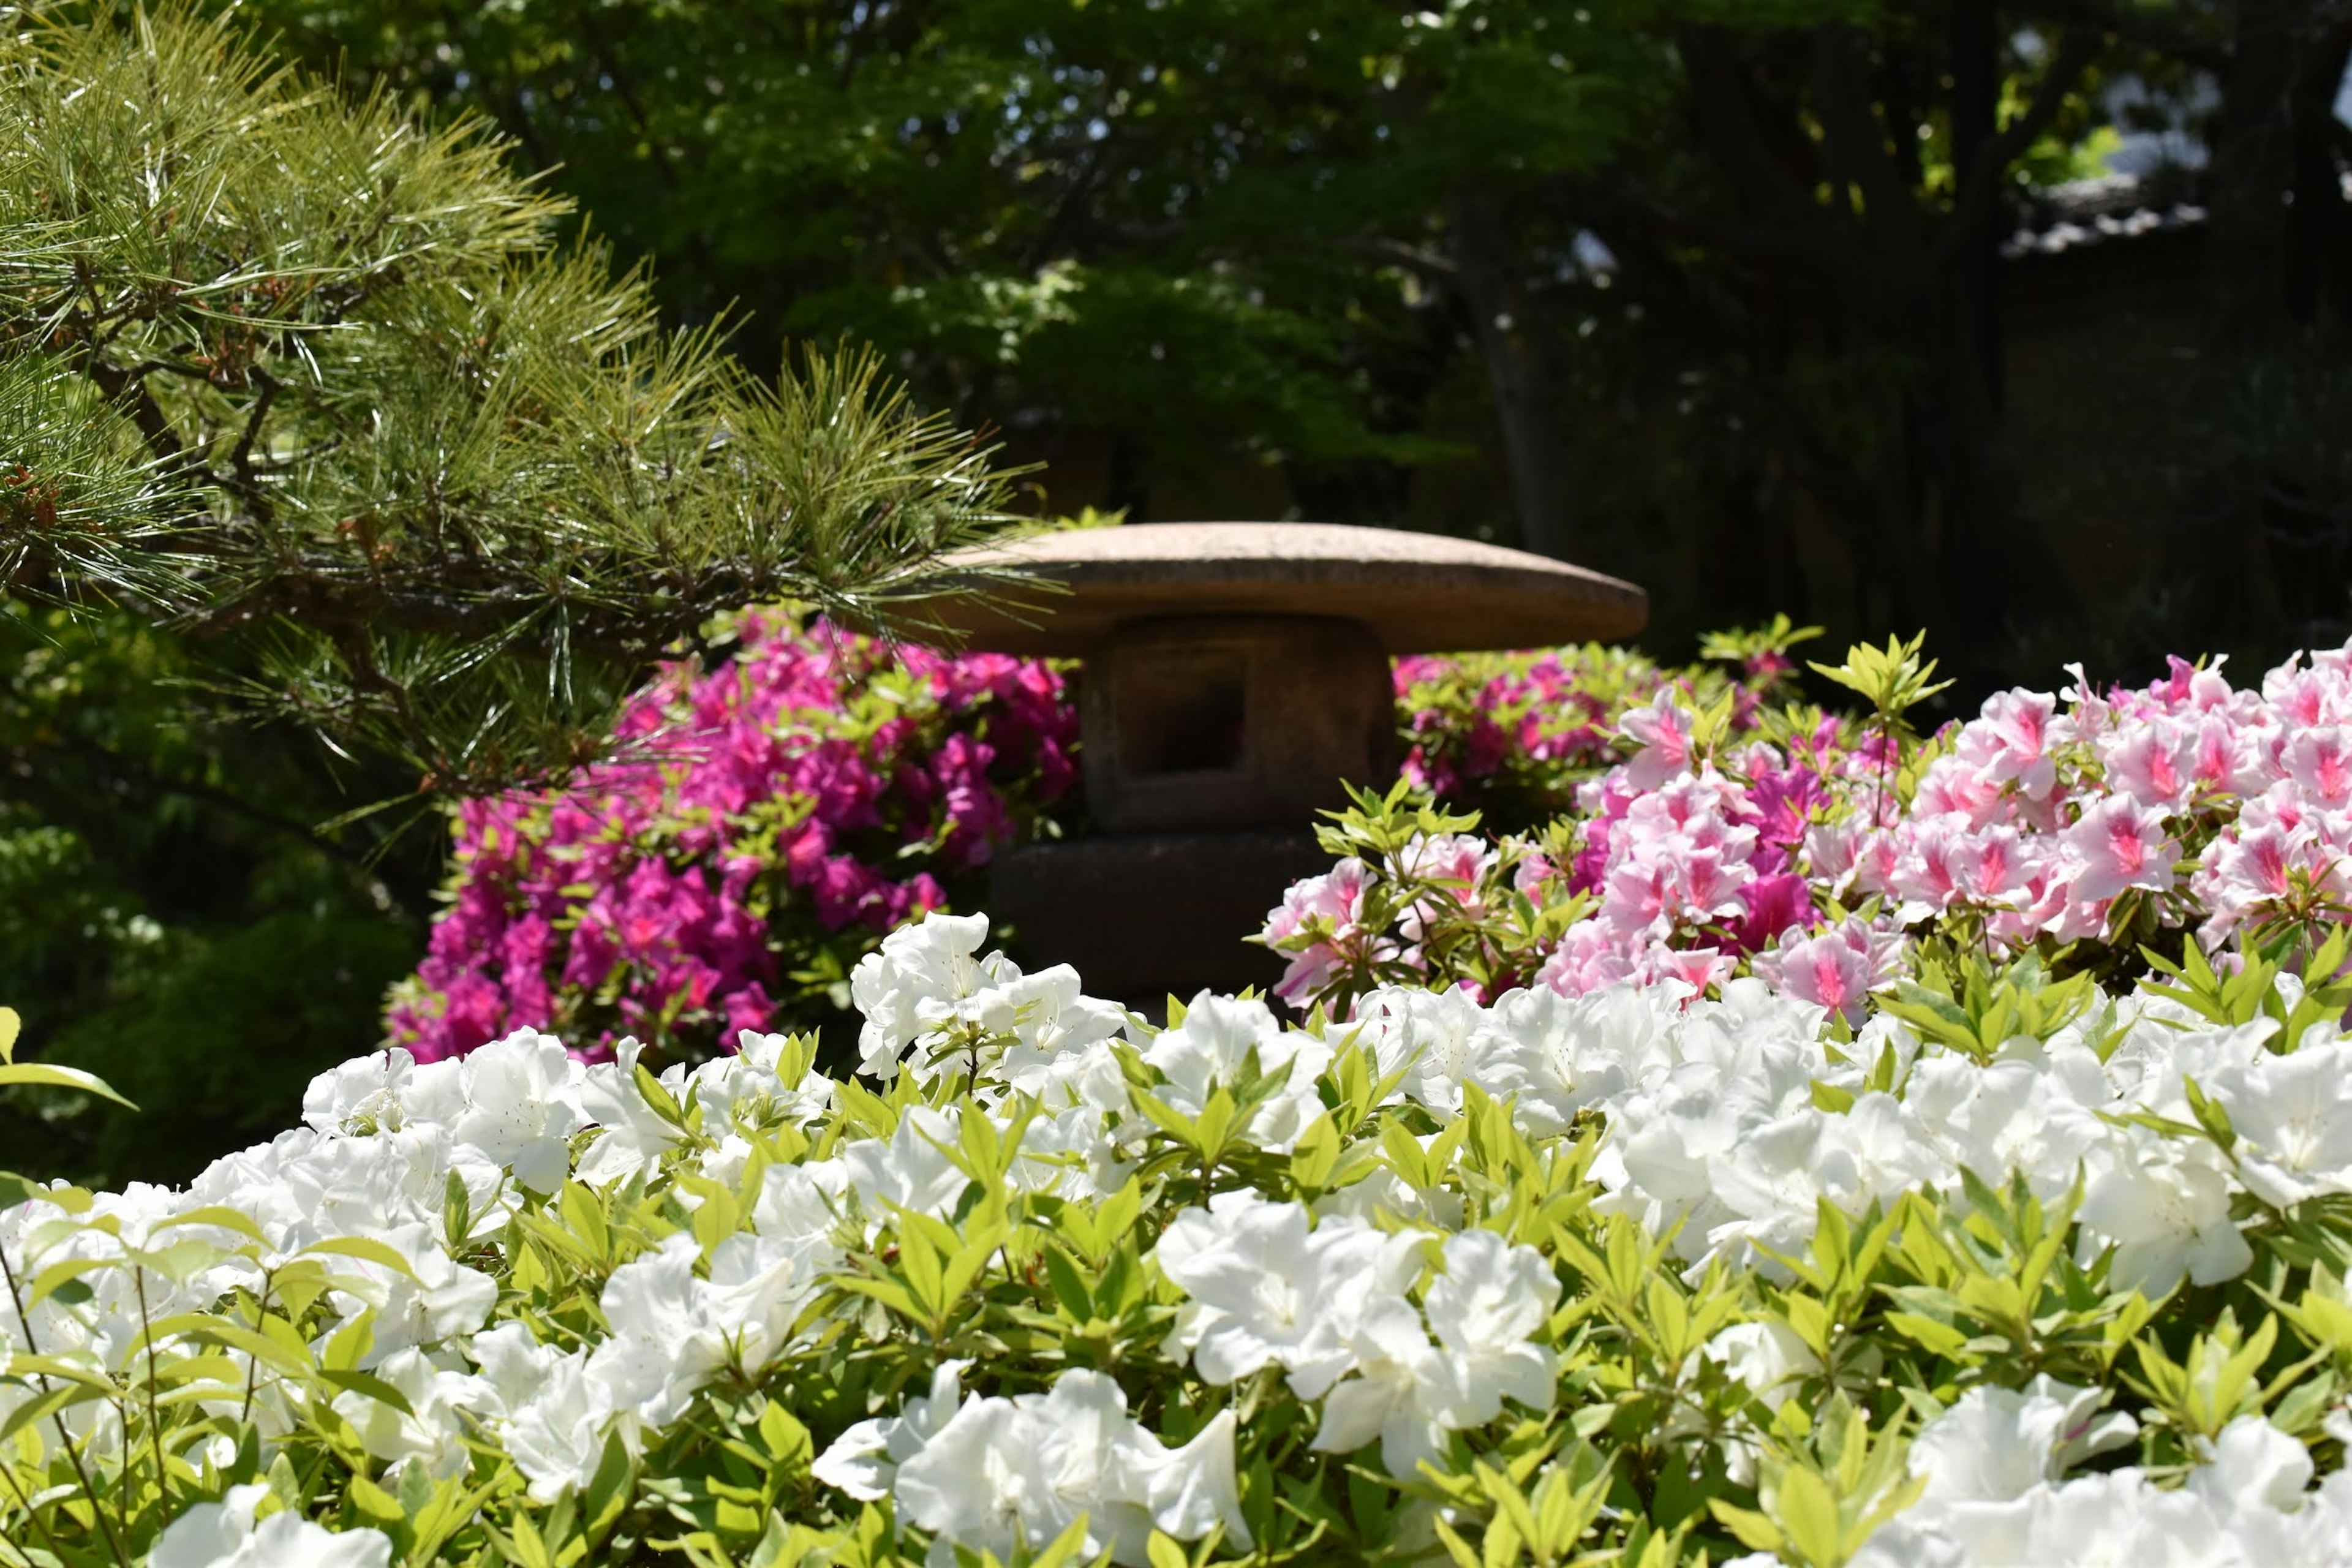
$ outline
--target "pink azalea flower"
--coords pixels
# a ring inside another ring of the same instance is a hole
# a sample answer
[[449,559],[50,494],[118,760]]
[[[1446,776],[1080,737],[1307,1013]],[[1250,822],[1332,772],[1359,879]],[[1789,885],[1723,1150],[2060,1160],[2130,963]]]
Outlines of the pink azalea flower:
[[1919,783],[1912,811],[1918,816],[1962,816],[1973,826],[1982,826],[2006,816],[2008,808],[2004,786],[2000,780],[1964,755],[1954,753],[1939,757],[1928,764]]
[[1629,710],[1621,720],[1619,731],[1642,748],[1625,766],[1627,780],[1635,790],[1654,789],[1688,767],[1692,720],[1670,691],[1660,691],[1648,706]]
[[2298,730],[2286,742],[2280,758],[2286,773],[2318,801],[2337,806],[2352,800],[2352,730],[2332,725]]
[[[614,735],[630,749],[622,759],[584,769],[569,787],[463,805],[457,813],[455,898],[433,932],[427,957],[385,1020],[391,1038],[428,1058],[458,1054],[516,1024],[549,1022],[612,992],[621,1022],[651,1028],[677,1003],[677,1031],[696,1044],[727,1047],[738,1021],[773,1022],[777,947],[848,927],[878,928],[947,901],[935,874],[976,866],[1021,832],[1025,814],[1071,784],[1076,714],[1049,666],[999,655],[945,656],[911,647],[886,651],[866,638],[767,611],[740,616],[736,658],[713,668],[670,665],[625,704]],[[887,689],[868,678],[896,668],[904,681]],[[910,865],[897,849],[921,846]]]
[[1786,873],[1753,879],[1738,890],[1745,912],[1732,928],[1731,945],[1739,953],[1752,953],[1792,928],[1800,928],[1811,921],[1814,915],[1811,886],[1802,876]]
[[2198,782],[2199,731],[2171,719],[2155,718],[2113,731],[2098,750],[2111,785],[2120,788],[2142,805],[2177,811],[2187,807]]
[[1754,972],[1776,991],[1842,1014],[1851,1023],[1859,1022],[1864,997],[1874,989],[1891,981],[1896,972],[1900,940],[1851,917],[1837,927],[1811,935],[1790,931],[1775,947],[1758,955],[1753,962]]
[[2111,795],[2090,805],[2074,826],[2064,830],[2061,838],[2074,861],[2074,897],[2081,902],[2105,903],[2129,888],[2161,892],[2171,890],[2175,881],[2174,863],[2179,846],[2165,832],[2163,814],[2139,805],[2126,795]]
[[1964,727],[1957,750],[1990,782],[1997,784],[2014,783],[2021,793],[2032,798],[2048,797],[2057,784],[2057,770],[2049,748],[2070,734],[2071,726],[2054,717],[2056,700],[2052,694],[2015,689],[1994,695],[1985,702],[1979,719]]
[[1289,956],[1285,973],[1274,988],[1276,994],[1294,1004],[1327,987],[1340,970],[1361,955],[1359,950],[1364,936],[1359,925],[1370,874],[1362,861],[1351,857],[1338,861],[1330,871],[1293,884],[1286,892],[1282,905],[1270,911],[1261,935],[1270,944],[1277,944],[1314,927],[1316,921],[1328,922],[1328,932]]

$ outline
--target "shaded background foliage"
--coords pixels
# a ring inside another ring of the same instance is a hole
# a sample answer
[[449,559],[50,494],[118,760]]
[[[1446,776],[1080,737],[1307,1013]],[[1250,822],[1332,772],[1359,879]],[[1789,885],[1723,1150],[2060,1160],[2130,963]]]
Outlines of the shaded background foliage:
[[[440,110],[489,115],[624,253],[657,261],[666,305],[686,321],[737,311],[739,349],[760,360],[787,333],[878,342],[934,401],[1044,457],[1053,506],[1123,505],[1137,518],[1291,514],[1477,532],[1625,573],[1654,588],[1663,645],[1783,610],[1846,637],[1926,625],[1982,685],[2039,658],[2046,628],[2095,618],[2118,658],[2189,646],[2273,656],[2345,619],[2342,590],[2274,561],[2340,540],[2342,482],[2306,446],[2339,403],[2273,390],[2305,358],[2335,363],[2347,225],[2336,100],[2352,26],[2338,0],[1993,3],[1989,0],[1475,0],[1435,8],[1253,0],[823,0],[761,6],[657,0],[456,8],[410,0],[263,0],[290,49]],[[2126,151],[2140,206],[2203,208],[2184,237],[2001,258],[2013,230],[2057,222],[2045,195]],[[2240,550],[2200,549],[2221,529],[2250,534]]]
[[[1029,500],[1041,511],[1124,506],[1134,519],[1290,515],[1445,530],[1528,545],[1641,580],[1657,608],[1650,651],[1685,658],[1699,630],[1789,613],[1844,638],[1922,628],[1960,679],[1950,704],[2081,657],[2102,677],[2145,672],[2167,651],[2226,650],[2257,662],[2346,635],[2352,482],[2337,437],[2352,412],[2343,318],[2352,287],[2346,124],[2335,112],[2352,37],[2341,0],[1474,0],[1423,10],[1350,0],[250,0],[285,54],[445,117],[485,116],[624,261],[645,260],[672,322],[719,325],[753,371],[773,371],[787,338],[873,342],[932,405],[1045,463]],[[140,1141],[99,1149],[51,1128],[69,1163],[115,1176],[176,1173],[299,1075],[374,1034],[382,982],[413,965],[446,844],[359,825],[321,839],[310,826],[405,783],[332,776],[302,736],[219,722],[169,680],[192,661],[167,635],[17,620],[0,725],[0,961],[33,1034],[110,1073],[152,1107]],[[2092,221],[2085,199],[2132,214],[2198,215],[2140,237],[2053,249],[2013,240]],[[2114,163],[2137,183],[2104,197],[2079,184]]]
[[91,1118],[66,1099],[0,1105],[0,1138],[35,1170],[102,1169],[127,1178],[183,1179],[213,1153],[269,1135],[318,1064],[378,1032],[383,992],[420,954],[441,847],[429,832],[391,837],[379,817],[324,837],[315,826],[400,781],[320,767],[315,742],[297,731],[245,726],[212,711],[185,642],[121,613],[83,619],[18,605],[0,627],[0,984],[46,1053],[121,1077],[141,1114]]

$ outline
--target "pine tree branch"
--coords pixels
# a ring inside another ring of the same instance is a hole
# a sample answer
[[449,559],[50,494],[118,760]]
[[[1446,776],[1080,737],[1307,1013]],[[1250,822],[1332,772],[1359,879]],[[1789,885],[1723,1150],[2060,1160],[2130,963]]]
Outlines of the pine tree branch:
[[[561,205],[515,173],[479,128],[428,131],[379,94],[352,104],[258,64],[232,21],[173,14],[142,29],[50,25],[20,42],[23,69],[0,74],[0,299],[31,301],[0,339],[0,561],[8,580],[109,595],[215,637],[274,638],[283,653],[270,682],[240,684],[245,699],[310,724],[333,745],[367,745],[415,762],[436,786],[479,791],[558,773],[593,754],[626,679],[718,611],[751,600],[797,599],[870,618],[942,586],[929,563],[1009,524],[1010,479],[988,447],[912,408],[868,355],[812,357],[773,388],[752,386],[720,352],[721,327],[677,336],[662,331],[645,277],[615,277],[601,251],[554,248]],[[5,182],[35,169],[62,169],[70,211]],[[51,370],[90,388],[76,405]]]

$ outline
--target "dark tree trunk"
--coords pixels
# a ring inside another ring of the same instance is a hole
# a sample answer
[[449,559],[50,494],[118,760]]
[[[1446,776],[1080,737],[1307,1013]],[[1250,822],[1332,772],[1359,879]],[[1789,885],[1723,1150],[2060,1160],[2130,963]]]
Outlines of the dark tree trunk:
[[1123,511],[1129,522],[1148,521],[1150,498],[1143,442],[1134,432],[1120,429],[1110,436],[1104,501],[1105,510]]
[[2223,79],[2220,132],[2210,170],[2212,299],[2224,333],[2268,333],[2285,302],[2290,210],[2284,198],[2294,183],[2294,105],[2298,45],[2308,30],[2312,0],[2238,0],[2231,49]]
[[2318,32],[2300,53],[2291,98],[2293,197],[2288,213],[2284,275],[2284,306],[2290,319],[2302,325],[2315,324],[2326,311],[2342,323],[2352,291],[2352,209],[2347,209],[2339,171],[2338,153],[2345,129],[2334,113],[2335,100],[2352,53],[2352,22],[2336,21]]
[[1941,577],[1932,596],[1952,659],[1961,661],[1994,651],[1988,645],[2021,609],[2011,586],[2033,575],[2018,535],[2013,491],[2001,448],[2000,418],[1984,362],[1986,346],[1966,308],[1969,280],[1964,272],[1927,301],[1915,350],[1923,367],[1916,408],[1916,432],[1923,479],[1923,526],[1931,531],[1928,567]]
[[[1993,0],[1953,0],[1950,37],[1952,147],[1956,180],[1961,185],[1979,176],[1985,153],[1997,131],[2000,86],[2000,40]],[[1962,237],[1955,248],[1956,291],[1966,317],[1962,328],[1974,341],[1976,357],[1994,407],[1999,407],[2002,395],[2001,327],[1999,306],[1999,223],[1988,223]]]
[[1523,546],[1535,552],[1565,559],[1578,544],[1575,486],[1562,426],[1562,388],[1552,356],[1555,350],[1517,268],[1523,261],[1496,203],[1474,196],[1454,204],[1454,283],[1492,391]]

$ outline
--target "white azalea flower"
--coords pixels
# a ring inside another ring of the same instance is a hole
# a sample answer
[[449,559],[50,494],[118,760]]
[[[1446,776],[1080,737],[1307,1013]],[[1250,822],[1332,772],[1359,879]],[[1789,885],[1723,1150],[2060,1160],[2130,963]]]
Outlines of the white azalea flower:
[[2108,1244],[2116,1247],[2108,1280],[2115,1289],[2137,1289],[2153,1299],[2172,1290],[2185,1278],[2201,1286],[2237,1277],[2252,1262],[2252,1251],[2231,1220],[2229,1174],[2217,1151],[2201,1141],[2165,1136],[2135,1124],[2111,1128],[2077,1215],[2081,1237],[2077,1251],[2087,1260]]
[[1263,1001],[1218,996],[1203,990],[1188,1004],[1182,1023],[1159,1033],[1140,1051],[1145,1060],[1168,1079],[1156,1092],[1165,1103],[1185,1116],[1199,1116],[1216,1087],[1235,1082],[1249,1054],[1255,1050],[1262,1073],[1289,1068],[1283,1088],[1257,1110],[1248,1130],[1253,1142],[1267,1151],[1285,1152],[1323,1110],[1315,1083],[1330,1063],[1333,1052],[1327,1043],[1303,1032],[1286,1029]]
[[366,1123],[386,1131],[397,1130],[407,1118],[402,1094],[416,1067],[412,1054],[404,1048],[395,1047],[352,1058],[311,1079],[303,1097],[303,1120],[319,1131],[340,1132]]
[[1356,1362],[1349,1336],[1372,1300],[1400,1293],[1417,1270],[1417,1236],[1386,1236],[1358,1220],[1331,1218],[1309,1230],[1307,1211],[1297,1204],[1267,1204],[1250,1192],[1221,1194],[1205,1209],[1187,1209],[1171,1223],[1154,1253],[1163,1273],[1192,1298],[1179,1315],[1176,1343],[1191,1350],[1195,1369],[1211,1384],[1225,1385],[1271,1364],[1286,1368],[1290,1386],[1303,1398],[1317,1399]]
[[1780,1319],[1769,1319],[1732,1325],[1717,1332],[1708,1342],[1704,1352],[1756,1395],[1768,1410],[1777,1411],[1795,1391],[1803,1379],[1822,1373],[1822,1363],[1795,1331]]
[[899,1418],[858,1424],[818,1458],[814,1472],[821,1480],[865,1500],[892,1496],[904,1519],[934,1537],[931,1562],[952,1564],[957,1547],[1010,1558],[1023,1546],[1041,1546],[1086,1516],[1087,1555],[1107,1552],[1120,1564],[1147,1564],[1146,1544],[1155,1529],[1179,1541],[1197,1540],[1221,1525],[1228,1542],[1246,1550],[1251,1539],[1241,1515],[1233,1459],[1234,1423],[1229,1411],[1215,1417],[1184,1447],[1171,1451],[1128,1416],[1125,1395],[1112,1378],[1083,1368],[1064,1373],[1047,1394],[958,1400],[958,1363],[939,1369],[929,1397],[910,1400]]
[[[1008,1173],[1008,1182],[1018,1191],[1049,1193],[1059,1196],[1101,1199],[1117,1193],[1133,1169],[1133,1162],[1122,1159],[1120,1142],[1108,1128],[1103,1111],[1093,1105],[1081,1103],[1032,1118],[1023,1132],[1020,1155]],[[1008,1123],[998,1121],[1001,1131]]]
[[1378,1437],[1384,1468],[1394,1477],[1415,1478],[1423,1462],[1443,1463],[1448,1412],[1466,1405],[1456,1367],[1430,1339],[1419,1311],[1401,1296],[1382,1294],[1360,1310],[1347,1339],[1356,1374],[1332,1386],[1325,1396],[1322,1422],[1310,1447],[1320,1452],[1349,1453]]
[[842,1144],[837,1155],[850,1189],[870,1223],[886,1221],[894,1206],[936,1216],[950,1213],[970,1181],[945,1151],[961,1146],[958,1117],[926,1106],[908,1107],[889,1140],[864,1139]]
[[463,1474],[470,1459],[457,1411],[480,1403],[477,1378],[439,1368],[415,1349],[405,1349],[377,1363],[373,1373],[401,1394],[410,1405],[406,1415],[391,1404],[358,1391],[341,1392],[332,1402],[334,1410],[351,1424],[368,1453],[395,1468],[414,1462],[437,1481]]
[[[862,958],[850,975],[853,1003],[865,1020],[860,1033],[861,1070],[886,1079],[896,1076],[910,1046],[960,1019],[966,1004],[981,993],[1020,977],[1020,969],[997,952],[982,960],[974,955],[990,932],[985,915],[957,916],[934,911],[886,935],[878,950]],[[918,1063],[919,1075],[929,1076]]]
[[1116,1037],[1128,1024],[1127,1011],[1116,1004],[1084,995],[1079,974],[1068,965],[1061,964],[1004,982],[976,995],[965,1011],[983,1028],[1010,1039],[990,1069],[992,1078],[1014,1089],[1034,1094],[1051,1080],[1061,1061]]
[[255,1513],[271,1489],[264,1483],[232,1488],[221,1501],[194,1504],[170,1523],[157,1540],[149,1561],[150,1568],[388,1568],[393,1542],[379,1531],[365,1529],[336,1532],[284,1510],[256,1522]]
[[813,1462],[812,1474],[819,1480],[861,1501],[877,1500],[890,1494],[898,1467],[915,1455],[954,1416],[961,1401],[961,1373],[971,1363],[953,1359],[934,1367],[929,1395],[908,1398],[897,1416],[872,1418],[854,1424]]
[[410,1263],[407,1275],[363,1259],[336,1258],[335,1272],[345,1287],[339,1294],[374,1308],[372,1343],[363,1363],[370,1368],[402,1352],[436,1345],[477,1331],[490,1315],[498,1300],[498,1282],[484,1274],[454,1262],[441,1243],[437,1226],[412,1221],[379,1237]]
[[532,1383],[519,1401],[509,1404],[499,1431],[503,1445],[528,1483],[529,1495],[541,1503],[552,1503],[565,1494],[585,1490],[601,1462],[609,1434],[617,1429],[630,1451],[636,1451],[639,1428],[635,1414],[615,1408],[611,1386],[589,1373],[591,1352],[583,1349],[564,1354],[541,1345],[531,1364]]
[[1537,1076],[1530,1043],[1459,990],[1436,991],[1386,987],[1370,992],[1357,1006],[1360,1042],[1373,1052],[1382,1076],[1402,1071],[1402,1093],[1442,1113],[1460,1111],[1465,1083],[1473,1083],[1498,1100],[1519,1091]]
[[2186,1489],[2221,1509],[2255,1504],[2287,1514],[2302,1509],[2315,1468],[2305,1445],[2259,1415],[2248,1415],[2233,1418],[2200,1455],[2205,1462],[2190,1474]]
[[544,1194],[560,1190],[569,1169],[568,1139],[588,1124],[579,1096],[585,1071],[556,1037],[524,1029],[461,1058],[463,1107],[446,1122],[453,1143],[460,1150],[472,1150],[489,1164],[509,1169],[523,1185]]
[[1532,1136],[1548,1136],[1566,1131],[1580,1110],[1609,1102],[1670,1065],[1680,1016],[1675,1005],[1687,988],[1624,984],[1569,997],[1547,986],[1508,993],[1494,1004],[1496,1026],[1508,1032],[1521,1047],[1511,1054],[1524,1081],[1517,1086],[1517,1120]]
[[1534,1248],[1511,1245],[1496,1233],[1481,1229],[1449,1237],[1444,1246],[1444,1269],[1427,1288],[1423,1310],[1432,1332],[1449,1356],[1454,1382],[1452,1399],[1442,1413],[1446,1425],[1458,1430],[1479,1426],[1496,1419],[1507,1396],[1537,1412],[1549,1410],[1554,1402],[1558,1368],[1554,1354],[1531,1341],[1559,1302],[1561,1289],[1550,1265]]
[[2352,1054],[2332,1024],[2307,1036],[2300,1048],[2286,1056],[2263,1055],[2251,1064],[2229,1066],[2212,1075],[2205,1086],[2225,1110],[2241,1142],[2236,1151],[2239,1175],[2250,1192],[2281,1209],[2323,1194],[2352,1193]]
[[1910,1451],[1910,1471],[1927,1479],[1926,1500],[1956,1502],[2006,1502],[2014,1500],[2086,1458],[2130,1442],[2138,1430],[2136,1420],[2124,1413],[2098,1414],[2106,1397],[2102,1391],[2066,1385],[2042,1374],[2020,1392],[1990,1386],[1972,1389],[1916,1434]]
[[692,1272],[701,1252],[692,1235],[680,1233],[667,1237],[659,1247],[613,1270],[599,1302],[612,1332],[589,1354],[585,1375],[601,1388],[614,1409],[630,1409],[647,1427],[665,1427],[683,1415],[696,1392],[727,1363],[738,1325],[727,1320],[716,1290]]

